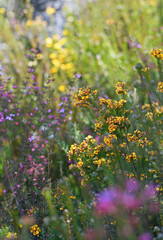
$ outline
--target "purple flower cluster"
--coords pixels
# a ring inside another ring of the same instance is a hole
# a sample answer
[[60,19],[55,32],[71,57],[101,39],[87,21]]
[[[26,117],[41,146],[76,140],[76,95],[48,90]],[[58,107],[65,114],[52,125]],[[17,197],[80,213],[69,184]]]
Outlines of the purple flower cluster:
[[157,187],[152,184],[147,185],[142,191],[141,188],[137,180],[133,179],[126,182],[126,186],[125,189],[122,188],[118,186],[113,187],[101,193],[98,199],[96,207],[98,212],[101,214],[108,214],[115,215],[119,214],[120,209],[122,208],[131,211],[137,209],[141,207],[147,202],[152,200],[152,199],[156,194],[156,188]]
[[[56,141],[56,135],[59,136],[59,130],[65,129],[65,124],[71,120],[72,111],[70,111],[71,104],[69,94],[63,96],[58,100],[55,95],[52,83],[53,79],[48,78],[47,82],[49,87],[41,87],[37,81],[37,76],[33,67],[30,67],[27,72],[26,80],[22,82],[22,86],[13,84],[11,86],[11,78],[5,77],[5,74],[1,74],[0,79],[0,149],[4,154],[4,158],[8,159],[8,165],[4,162],[4,166],[8,174],[6,175],[8,183],[8,187],[4,191],[8,193],[11,192],[17,200],[16,203],[19,211],[23,202],[29,202],[40,196],[43,188],[47,186],[49,180],[48,176],[50,169],[50,162],[54,161],[54,154],[49,154],[50,151],[55,152],[54,146]],[[34,59],[37,53],[32,50],[32,52],[28,57]],[[7,145],[9,147],[9,151],[5,151]],[[0,71],[5,71],[2,68]],[[49,146],[49,151],[46,150]]]
[[[153,214],[158,213],[158,204],[155,199],[156,195],[156,186],[152,184],[147,185],[145,188],[142,188],[138,181],[134,179],[129,179],[125,184],[125,188],[121,187],[117,185],[106,190],[101,193],[98,197],[96,204],[96,210],[99,216],[106,216],[108,215],[114,217],[119,223],[123,218],[123,220],[119,227],[121,235],[127,239],[135,233],[135,229],[138,229],[140,224],[144,224],[141,222],[140,215],[144,215],[148,208],[148,214]],[[140,236],[137,238],[140,240],[152,240],[151,234],[147,232],[148,233],[139,233]]]

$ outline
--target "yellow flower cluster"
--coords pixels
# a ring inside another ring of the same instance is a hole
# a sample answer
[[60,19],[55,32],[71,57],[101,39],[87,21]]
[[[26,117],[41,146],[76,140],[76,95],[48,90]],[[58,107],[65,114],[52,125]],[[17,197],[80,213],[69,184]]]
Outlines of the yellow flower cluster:
[[104,124],[103,122],[99,120],[95,125],[95,133],[96,131],[98,135],[101,135],[101,133],[99,132],[102,127]]
[[137,129],[138,130],[135,130],[133,134],[129,133],[127,134],[127,138],[128,142],[133,143],[131,142],[135,142],[137,146],[139,146],[143,148],[144,148],[145,145],[151,145],[151,142],[148,141],[146,135],[146,133],[145,132],[141,132],[141,131]]
[[123,82],[118,82],[116,85],[116,94],[118,95],[123,94],[127,94],[128,89],[127,88],[126,84]]
[[[90,87],[85,88],[87,89],[80,89],[78,95],[76,95],[76,105],[89,107],[91,105],[92,109],[97,109],[97,120],[95,124],[95,132],[99,135],[97,138],[99,143],[90,135],[80,144],[75,144],[71,146],[68,155],[69,161],[71,161],[70,169],[79,173],[81,177],[81,185],[84,185],[88,182],[93,184],[94,180],[98,185],[104,179],[105,173],[104,168],[111,172],[112,174],[116,174],[120,171],[124,174],[132,178],[136,176],[141,180],[146,179],[148,174],[144,174],[146,167],[139,169],[138,162],[141,161],[146,162],[147,167],[150,158],[153,153],[151,152],[153,143],[148,132],[142,131],[139,129],[133,130],[135,124],[133,123],[132,115],[135,109],[126,109],[124,105],[127,101],[124,99],[117,101],[110,99],[101,98],[97,102],[93,99]],[[157,120],[157,124],[161,124],[162,121],[160,117],[163,111],[163,107],[159,105],[159,102],[153,102],[150,104],[146,104],[142,106],[142,113],[147,121],[153,122],[154,116]],[[126,93],[128,88],[122,84],[117,86],[117,94]],[[123,170],[123,165],[131,167],[130,168]],[[151,169],[150,175],[153,171],[153,167]],[[151,110],[155,108],[155,112]],[[143,70],[147,72],[147,69]]]
[[57,73],[60,74],[60,72],[65,72],[69,77],[73,77],[75,71],[74,66],[73,62],[72,64],[72,59],[69,52],[67,48],[64,47],[64,46],[66,42],[67,41],[65,37],[61,38],[60,37],[59,35],[54,35],[51,37],[47,37],[45,40],[45,46],[51,50],[53,51],[49,54],[50,61],[51,59],[52,67],[50,71],[52,75],[53,74]]
[[107,119],[106,123],[109,123],[109,127],[108,128],[110,133],[114,132],[118,127],[123,128],[125,127],[126,123],[130,123],[129,122],[128,118],[124,118],[124,116],[122,117],[117,117],[111,116]]
[[[99,157],[100,152],[104,152],[104,148],[105,148],[104,144],[100,144],[96,145],[96,140],[90,135],[85,138],[80,145],[75,144],[71,146],[69,151],[68,154],[69,161],[71,161],[73,159],[78,162],[76,164],[72,164],[68,167],[71,169],[77,169],[80,171],[80,175],[84,177],[84,179],[82,183],[83,185],[89,178],[90,177],[86,175],[86,173],[85,169],[90,169],[90,170],[100,166],[103,164],[105,164],[105,166],[108,166],[110,162],[104,158]],[[85,159],[87,159],[86,161],[85,163]]]
[[115,109],[123,107],[123,106],[126,102],[127,101],[123,99],[122,98],[119,102],[114,100],[102,98],[101,97],[100,102],[101,107],[103,105],[107,105],[108,109]]
[[109,162],[105,160],[107,159],[103,158],[100,158],[100,159],[93,161],[93,163],[98,165],[99,166],[103,165],[101,164],[106,164],[106,162],[109,163],[110,161]]
[[8,232],[7,236],[5,236],[9,239],[17,239],[17,233],[14,233]]
[[153,57],[157,58],[158,59],[162,59],[163,61],[163,50],[161,49],[151,49],[150,53],[152,56]]
[[158,91],[163,93],[163,82],[158,82]]
[[136,160],[137,158],[136,153],[134,152],[130,154],[127,154],[126,157],[126,161],[129,162],[130,162],[131,159]]
[[87,88],[82,88],[84,89],[80,88],[79,91],[79,93],[75,95],[74,94],[75,99],[74,106],[78,106],[76,105],[82,106],[88,108],[92,108],[89,102],[88,103],[88,98],[90,101],[90,97],[91,98],[97,94],[97,90],[96,90],[92,92],[90,87],[88,85]]
[[41,231],[41,230],[36,223],[35,225],[34,225],[31,227],[30,228],[31,233],[35,236],[39,236],[39,235]]
[[111,135],[111,133],[109,136],[105,136],[104,139],[105,144],[110,147],[114,146],[113,145],[113,141],[116,140],[117,140],[117,136],[115,134]]
[[38,26],[42,27],[46,27],[47,23],[48,22],[44,21],[39,17],[38,17],[34,20],[30,20],[30,19],[26,21],[25,25],[26,23],[26,27],[30,28],[31,27],[38,27]]

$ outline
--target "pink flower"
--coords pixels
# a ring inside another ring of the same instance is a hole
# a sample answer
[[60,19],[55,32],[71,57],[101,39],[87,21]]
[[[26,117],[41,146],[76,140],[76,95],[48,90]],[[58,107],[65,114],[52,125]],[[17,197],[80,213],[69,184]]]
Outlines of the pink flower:
[[122,199],[122,203],[124,206],[125,207],[129,209],[130,210],[134,209],[141,206],[141,201],[132,194],[128,193],[125,192],[123,195]]
[[100,214],[116,214],[118,210],[118,208],[116,202],[116,194],[117,196],[116,192],[113,191],[115,190],[109,190],[105,191],[101,194],[99,198],[96,206],[97,210]]

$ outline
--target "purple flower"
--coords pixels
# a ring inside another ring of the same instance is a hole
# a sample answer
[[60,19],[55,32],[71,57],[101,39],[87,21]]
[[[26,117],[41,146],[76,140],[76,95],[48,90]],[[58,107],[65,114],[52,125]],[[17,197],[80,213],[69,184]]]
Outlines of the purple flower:
[[28,138],[28,141],[31,142],[35,139],[34,136],[32,136]]
[[61,106],[63,105],[63,102],[62,102],[58,105]]
[[141,43],[137,43],[136,46],[136,47],[140,49],[141,48],[143,47],[139,44]]
[[98,211],[99,212],[103,214],[113,214],[117,213],[118,209],[117,207],[116,200],[117,192],[113,189],[111,190],[107,190],[102,193],[101,194],[99,197],[96,207]]
[[6,116],[6,120],[12,121],[14,120],[10,117],[12,116]]
[[62,107],[59,112],[60,113],[64,113],[65,111],[64,107],[63,109]]
[[76,77],[80,79],[82,75],[80,74],[75,74]]
[[131,210],[141,206],[141,201],[134,196],[133,194],[125,193],[124,192],[122,199],[122,203],[124,206],[125,207]]
[[54,117],[51,115],[49,115],[48,118],[51,119]]
[[126,182],[126,187],[128,192],[136,192],[134,191],[138,190],[139,186],[139,184],[137,180],[135,179],[131,179]]
[[147,186],[146,187],[144,191],[144,194],[147,199],[149,199],[155,196],[156,194],[156,186],[154,184],[150,184]]
[[150,233],[148,232],[143,234],[137,239],[140,240],[152,240],[152,237]]

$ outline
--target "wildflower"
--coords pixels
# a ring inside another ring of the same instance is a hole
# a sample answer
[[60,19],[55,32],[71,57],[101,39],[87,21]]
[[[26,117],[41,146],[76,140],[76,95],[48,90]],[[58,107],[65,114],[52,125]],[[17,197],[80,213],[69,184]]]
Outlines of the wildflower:
[[163,61],[163,50],[161,49],[151,49],[150,53],[152,56],[153,57],[157,58],[158,59],[162,59]]
[[58,89],[60,92],[64,92],[66,90],[66,86],[64,85],[60,85],[58,88]]
[[123,93],[126,94],[128,90],[126,84],[123,82],[118,82],[116,85],[116,94],[119,95]]
[[26,23],[26,26],[29,27],[32,25],[32,21],[30,20],[29,19]]
[[112,142],[113,144],[113,140],[117,140],[117,136],[115,134],[111,135],[111,133],[107,138],[105,135],[104,140],[104,141],[107,146],[112,147],[113,146]]
[[4,9],[6,8],[0,8],[0,14],[4,14],[6,10]]
[[137,198],[134,196],[135,195],[127,192],[124,192],[122,198],[122,203],[124,206],[125,207],[130,210],[134,209],[141,206],[141,201]]
[[35,236],[39,236],[39,235],[41,231],[41,230],[36,223],[35,225],[34,225],[31,227],[30,228],[31,233]]
[[80,74],[75,74],[76,77],[80,79],[82,75]]
[[14,233],[8,232],[7,236],[5,236],[9,239],[17,239],[17,233]]
[[50,71],[52,74],[57,73],[58,69],[55,67],[53,67]]
[[115,20],[113,19],[107,19],[106,22],[107,25],[111,25],[115,23]]
[[127,154],[126,159],[127,162],[130,162],[131,159],[136,160],[137,157],[136,156],[135,152],[131,153],[133,154]]
[[152,237],[150,233],[148,232],[143,234],[137,239],[140,240],[152,240]]
[[118,192],[117,192],[113,189],[109,190],[105,190],[100,196],[97,202],[96,207],[99,213],[102,214],[113,214],[117,213],[118,209],[116,205],[116,199]]
[[158,91],[163,93],[163,82],[158,82]]
[[137,180],[135,179],[131,179],[127,181],[126,184],[126,188],[128,192],[136,192],[134,191],[138,190],[139,186],[139,184]]
[[53,43],[53,39],[49,37],[45,39],[46,47],[48,48],[52,47]]
[[52,7],[50,7],[50,6],[46,8],[46,13],[49,15],[53,15],[56,11],[56,9]]
[[66,36],[68,35],[68,30],[66,29],[64,30],[63,31],[63,35]]

